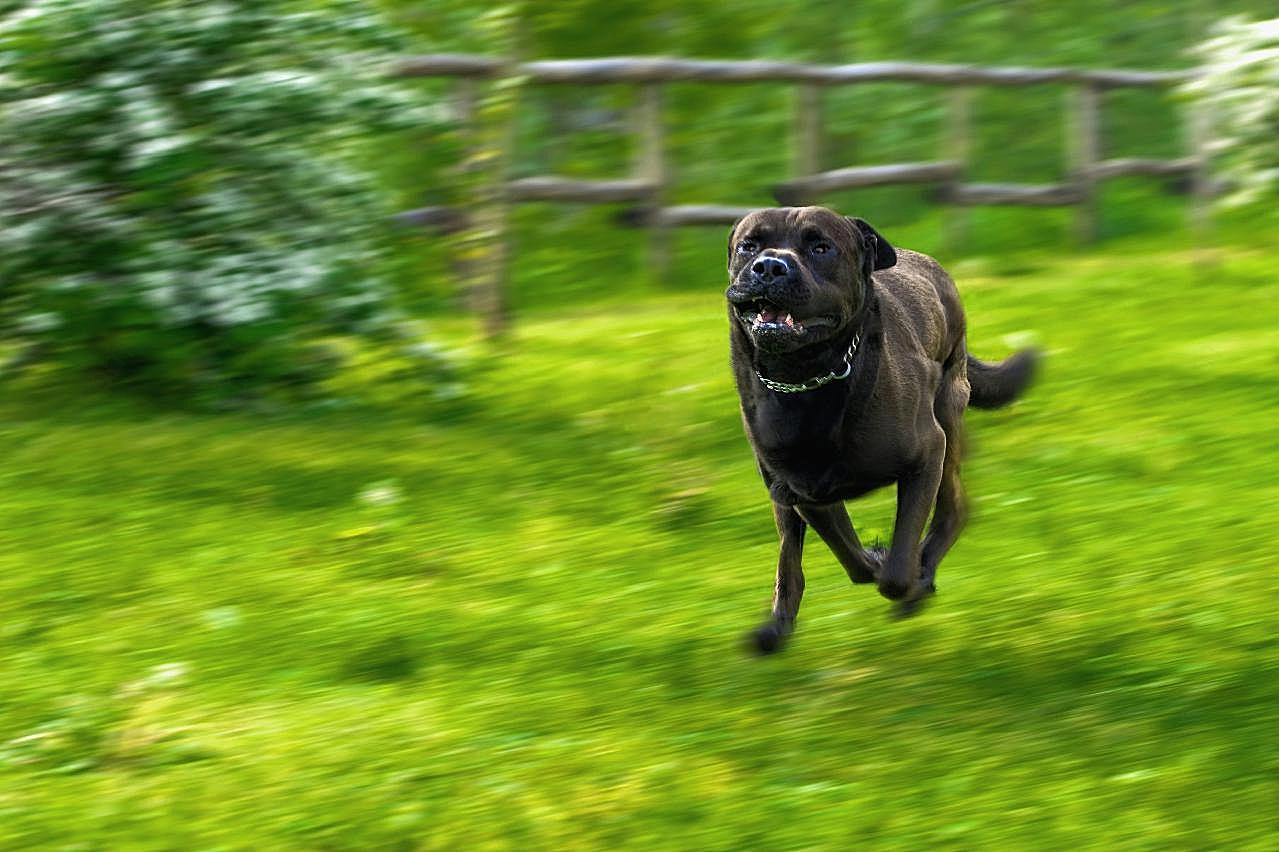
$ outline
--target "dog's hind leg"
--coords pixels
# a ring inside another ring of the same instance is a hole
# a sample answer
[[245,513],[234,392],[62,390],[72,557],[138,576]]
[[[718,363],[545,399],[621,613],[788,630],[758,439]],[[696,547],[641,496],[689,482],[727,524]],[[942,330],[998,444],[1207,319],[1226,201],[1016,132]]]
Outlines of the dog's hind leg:
[[967,521],[967,503],[959,472],[958,458],[953,458],[948,449],[938,493],[936,509],[922,548],[920,586],[926,592],[935,591],[935,577],[939,563],[957,539]]
[[834,554],[844,568],[853,583],[870,583],[875,581],[880,562],[875,555],[866,550],[859,539],[842,502],[822,505],[805,505],[796,507],[800,515],[818,534]]
[[918,585],[908,598],[898,601],[895,616],[900,619],[916,615],[927,599],[936,592],[936,571],[941,560],[960,534],[967,518],[967,507],[957,461],[953,462],[949,456],[944,463],[933,518],[922,546],[920,572]]
[[897,510],[891,546],[883,568],[878,577],[878,589],[884,597],[897,601],[915,598],[925,594],[919,584],[921,557],[921,538],[930,513],[937,499],[941,478],[946,440],[943,430],[934,424],[934,431],[930,436],[917,467],[897,482]]
[[765,654],[775,652],[793,631],[805,584],[801,564],[802,551],[806,524],[794,507],[773,503],[774,516],[779,536],[780,547],[775,587],[770,617],[766,623],[753,632],[752,639],[758,651]]
[[956,357],[953,368],[948,370],[934,406],[935,415],[947,438],[941,478],[934,515],[922,547],[920,586],[925,593],[935,591],[935,575],[939,563],[957,539],[967,520],[967,502],[960,475],[960,468],[963,451],[963,414],[969,400],[969,386],[963,375],[963,359]]

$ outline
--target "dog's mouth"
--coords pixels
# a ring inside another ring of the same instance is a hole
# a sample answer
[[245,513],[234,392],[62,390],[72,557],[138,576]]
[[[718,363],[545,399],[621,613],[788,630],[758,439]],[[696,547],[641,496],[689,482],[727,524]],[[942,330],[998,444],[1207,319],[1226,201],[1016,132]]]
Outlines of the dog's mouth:
[[804,334],[807,330],[804,322],[797,320],[789,310],[765,299],[755,299],[733,304],[738,316],[752,331],[781,332],[799,334]]
[[776,337],[796,338],[834,324],[833,318],[818,315],[803,317],[796,316],[792,309],[780,305],[765,298],[732,300],[732,305],[737,317],[753,335]]

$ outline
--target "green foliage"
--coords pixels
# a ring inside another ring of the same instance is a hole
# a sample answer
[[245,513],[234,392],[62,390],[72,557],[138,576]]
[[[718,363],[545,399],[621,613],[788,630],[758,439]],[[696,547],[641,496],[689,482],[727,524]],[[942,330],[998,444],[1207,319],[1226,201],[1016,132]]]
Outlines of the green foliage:
[[[640,298],[621,281],[614,306],[529,308],[511,337],[477,373],[469,406],[427,424],[398,408],[278,416],[162,414],[120,398],[3,395],[0,408],[0,848],[175,848],[1268,849],[1279,834],[1277,601],[1273,586],[1274,508],[1277,504],[1274,249],[1231,248],[1204,278],[1187,252],[1134,241],[1088,257],[1023,256],[1014,275],[1003,261],[969,259],[952,267],[966,301],[972,350],[996,358],[1034,338],[1049,352],[1041,382],[1011,410],[970,413],[972,523],[940,569],[940,596],[917,620],[895,623],[874,590],[852,586],[819,541],[806,553],[807,592],[794,644],[776,659],[751,658],[737,643],[767,608],[777,550],[765,493],[743,437],[730,377],[719,271],[698,292]],[[890,536],[894,496],[889,490],[850,505],[865,539]],[[454,317],[436,331],[445,341],[470,338],[476,325]]]
[[176,0],[53,0],[22,5],[0,29],[0,264],[0,328],[38,344],[43,352],[83,370],[140,383],[151,390],[225,396],[315,382],[305,350],[321,334],[369,335],[386,328],[393,313],[391,293],[377,275],[391,205],[368,169],[371,141],[385,131],[439,119],[383,80],[386,58],[404,46],[375,14],[356,0],[187,3]]

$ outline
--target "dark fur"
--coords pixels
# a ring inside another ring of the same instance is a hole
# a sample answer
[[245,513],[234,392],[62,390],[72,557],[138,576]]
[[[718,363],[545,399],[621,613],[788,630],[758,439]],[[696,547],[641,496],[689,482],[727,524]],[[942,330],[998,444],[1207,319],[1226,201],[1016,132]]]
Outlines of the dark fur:
[[[907,614],[934,591],[937,566],[964,526],[967,510],[959,473],[965,407],[995,408],[1013,401],[1030,382],[1037,358],[1032,350],[1020,353],[997,365],[983,362],[966,353],[964,312],[954,282],[930,256],[891,247],[869,224],[819,207],[762,209],[742,219],[730,233],[728,292],[733,367],[746,431],[773,504],[781,545],[771,617],[753,636],[760,651],[773,652],[792,631],[805,583],[800,565],[805,530],[811,526],[834,553],[855,583],[874,583]],[[863,548],[842,503],[892,483],[897,483],[897,515],[890,550]],[[801,393],[780,393],[767,389],[756,375],[793,384],[840,370],[853,335],[861,337],[847,377]],[[806,327],[801,334],[781,325],[752,326],[748,315],[763,299]]]

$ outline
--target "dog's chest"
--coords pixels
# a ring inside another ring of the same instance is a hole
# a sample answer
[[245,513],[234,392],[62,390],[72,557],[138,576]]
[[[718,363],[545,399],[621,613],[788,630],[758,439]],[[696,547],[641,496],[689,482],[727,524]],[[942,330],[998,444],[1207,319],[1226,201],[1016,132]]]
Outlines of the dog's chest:
[[749,420],[757,448],[771,459],[801,463],[811,455],[827,457],[836,450],[840,412],[812,405],[778,403],[771,400],[763,400]]
[[820,503],[849,498],[883,484],[881,472],[868,468],[863,457],[865,448],[850,440],[842,405],[830,405],[816,399],[773,398],[761,400],[757,408],[746,413],[748,428],[774,499],[783,503],[805,502]]

